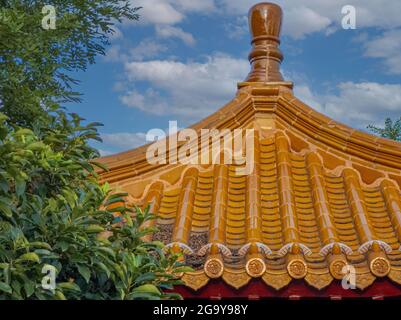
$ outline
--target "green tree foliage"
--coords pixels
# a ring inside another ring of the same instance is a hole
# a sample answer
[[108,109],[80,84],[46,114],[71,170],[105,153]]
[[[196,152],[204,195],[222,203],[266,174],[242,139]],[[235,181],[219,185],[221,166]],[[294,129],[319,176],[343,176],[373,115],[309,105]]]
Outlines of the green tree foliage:
[[393,121],[392,119],[388,118],[385,121],[384,127],[382,128],[373,125],[369,125],[367,128],[372,132],[382,137],[398,141],[401,141],[401,118],[397,120]]
[[[79,94],[72,89],[77,82],[71,75],[76,71],[86,70],[87,66],[95,62],[95,56],[104,54],[109,37],[114,31],[113,26],[116,22],[125,19],[138,19],[138,8],[134,8],[130,5],[130,1],[107,0],[0,0],[0,110],[9,117],[9,121],[28,127],[32,127],[34,122],[46,119],[47,112],[57,110],[60,102],[73,101],[79,101]],[[56,29],[43,29],[41,20],[47,15],[41,12],[45,4],[54,6],[56,14]]]
[[[97,129],[98,123],[83,124],[83,120],[77,114],[67,114],[60,104],[66,101],[72,101],[78,97],[71,87],[77,82],[68,75],[75,70],[82,70],[95,61],[96,56],[103,53],[114,22],[123,19],[137,19],[136,8],[129,7],[129,1],[97,0],[46,1],[0,0],[0,299],[167,299],[180,297],[165,291],[180,283],[176,274],[189,270],[178,261],[178,256],[164,251],[162,243],[142,240],[144,236],[156,230],[143,224],[156,216],[146,210],[130,207],[125,200],[127,195],[110,189],[108,185],[99,183],[95,169],[98,152],[88,144],[91,139],[100,140]],[[55,5],[57,15],[56,30],[41,29],[43,4]],[[42,286],[43,268],[50,266],[56,273],[56,288],[52,291]]]
[[[176,278],[177,273],[189,270],[176,260],[178,256],[164,253],[162,244],[158,242],[144,242],[141,238],[155,229],[143,227],[144,222],[155,217],[147,211],[128,207],[123,200],[126,194],[112,193],[107,184],[99,185],[92,164],[87,161],[97,151],[88,146],[86,140],[97,134],[95,124],[81,126],[79,117],[74,115],[59,126],[64,129],[49,131],[41,138],[29,129],[17,127],[10,128],[5,122],[6,117],[0,113],[0,299],[66,299],[92,299],[177,298],[177,295],[163,293],[163,289],[172,289],[173,285],[181,283]],[[55,267],[57,275],[57,289],[53,292],[42,288],[42,269],[46,264]],[[117,203],[121,205],[113,209],[106,209]],[[67,130],[74,134],[66,136]],[[125,223],[117,223],[117,218]]]

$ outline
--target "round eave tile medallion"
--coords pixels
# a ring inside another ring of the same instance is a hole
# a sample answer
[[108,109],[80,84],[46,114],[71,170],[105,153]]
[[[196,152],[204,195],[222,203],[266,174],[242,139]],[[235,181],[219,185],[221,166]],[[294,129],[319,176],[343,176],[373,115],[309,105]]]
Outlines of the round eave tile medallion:
[[382,257],[375,257],[370,263],[370,268],[372,273],[377,277],[383,277],[387,275],[390,271],[391,267],[389,262],[386,258]]
[[301,279],[305,277],[307,273],[307,264],[301,259],[294,259],[290,261],[287,266],[287,270],[290,276],[295,279]]
[[204,268],[206,275],[210,278],[214,278],[212,279],[218,278],[222,276],[224,270],[224,266],[221,260],[220,260],[216,258],[211,258],[213,259],[209,259],[205,264]]
[[256,277],[260,277],[264,274],[266,270],[266,266],[264,262],[261,258],[251,258],[246,264],[246,270],[249,276],[256,278]]
[[343,273],[344,267],[348,266],[347,265],[347,263],[345,260],[341,259],[336,259],[330,263],[329,268],[330,272],[334,279],[339,280],[343,279],[345,274]]

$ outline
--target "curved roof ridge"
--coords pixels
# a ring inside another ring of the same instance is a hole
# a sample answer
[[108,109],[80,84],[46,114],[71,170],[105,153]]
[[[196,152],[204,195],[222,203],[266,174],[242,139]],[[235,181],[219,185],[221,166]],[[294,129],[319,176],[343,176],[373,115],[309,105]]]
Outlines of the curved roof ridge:
[[[319,290],[344,277],[342,270],[346,266],[352,266],[356,273],[356,287],[362,290],[368,287],[378,278],[387,277],[401,285],[401,192],[401,143],[377,137],[342,124],[316,111],[293,95],[292,83],[283,81],[279,68],[283,56],[278,48],[282,10],[275,4],[261,3],[250,9],[250,21],[252,37],[252,50],[249,58],[252,68],[245,82],[239,83],[235,98],[214,113],[190,127],[198,133],[203,129],[255,129],[251,159],[247,158],[245,165],[252,164],[249,174],[238,174],[237,169],[241,164],[182,163],[150,164],[145,157],[150,144],[122,153],[99,159],[111,168],[109,172],[99,172],[102,179],[120,187],[130,195],[129,199],[139,206],[150,204],[159,217],[151,222],[161,228],[152,239],[162,241],[174,250],[189,254],[184,258],[199,270],[184,274],[182,278],[187,286],[196,290],[206,285],[212,279],[220,279],[236,289],[246,286],[253,277],[277,290],[285,287],[294,279],[301,279]],[[211,144],[202,144],[202,135],[197,135],[188,145],[197,147],[198,153],[189,155],[191,160]],[[187,141],[177,142],[177,147],[188,146]],[[161,153],[171,158],[167,146]],[[171,136],[161,140],[166,146]],[[173,156],[180,150],[171,150]]]

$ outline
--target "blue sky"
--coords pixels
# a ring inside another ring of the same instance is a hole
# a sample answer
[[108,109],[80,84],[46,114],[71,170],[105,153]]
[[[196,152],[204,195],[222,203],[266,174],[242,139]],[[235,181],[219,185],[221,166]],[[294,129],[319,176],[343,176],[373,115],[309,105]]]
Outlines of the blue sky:
[[[248,8],[260,1],[244,0],[132,0],[133,5],[143,7],[139,12],[141,17],[139,22],[125,22],[118,25],[105,57],[99,57],[96,64],[76,76],[81,80],[80,90],[84,95],[82,104],[68,104],[68,110],[77,112],[89,121],[101,121],[104,125],[100,131],[105,143],[96,145],[104,155],[134,148],[144,143],[146,131],[155,128],[167,129],[169,120],[177,120],[179,127],[185,127],[214,112],[234,97],[237,83],[244,80],[249,70],[247,56],[250,49],[247,16]],[[363,130],[370,123],[381,124],[386,117],[401,117],[401,0],[284,0],[275,2],[282,6],[284,14],[281,48],[285,56],[282,69],[285,79],[294,81],[296,96],[317,110],[339,121]],[[356,30],[341,29],[342,7],[348,4],[356,7]]]

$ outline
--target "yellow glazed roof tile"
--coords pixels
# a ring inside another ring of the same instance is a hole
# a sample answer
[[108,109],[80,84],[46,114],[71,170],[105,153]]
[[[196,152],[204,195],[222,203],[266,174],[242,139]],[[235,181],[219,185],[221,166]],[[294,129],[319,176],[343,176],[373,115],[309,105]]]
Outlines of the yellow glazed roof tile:
[[160,217],[155,222],[161,228],[156,237],[170,246],[176,246],[186,253],[188,263],[198,260],[197,271],[183,276],[184,281],[195,289],[206,285],[210,279],[221,278],[236,289],[243,286],[253,278],[258,278],[266,284],[278,290],[295,279],[304,279],[308,284],[321,289],[342,278],[341,268],[347,264],[356,267],[358,288],[364,289],[377,278],[387,277],[401,284],[401,198],[400,194],[401,174],[401,144],[357,131],[318,113],[295,97],[292,92],[292,84],[283,80],[279,70],[282,55],[278,47],[281,18],[281,8],[271,4],[259,4],[250,10],[250,20],[253,46],[250,56],[252,69],[246,80],[238,85],[237,96],[220,110],[191,127],[198,133],[204,128],[227,129],[253,128],[255,132],[255,147],[252,151],[253,171],[246,175],[238,175],[236,171],[240,166],[229,164],[181,164],[151,165],[146,158],[147,146],[100,159],[111,170],[100,173],[102,179],[122,188],[127,185],[134,204],[142,205],[151,198],[152,206]]

